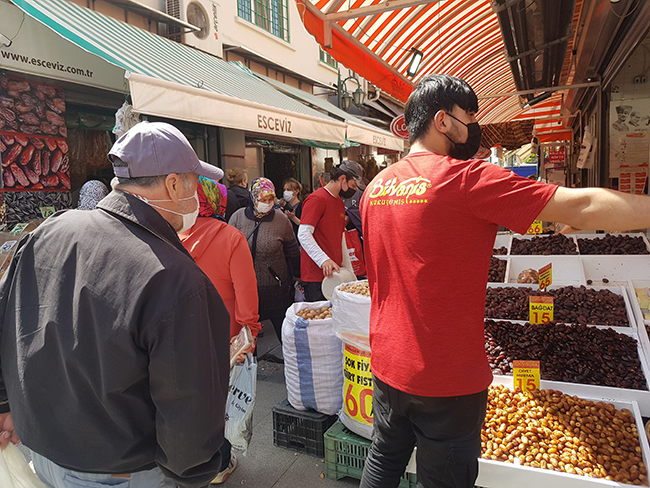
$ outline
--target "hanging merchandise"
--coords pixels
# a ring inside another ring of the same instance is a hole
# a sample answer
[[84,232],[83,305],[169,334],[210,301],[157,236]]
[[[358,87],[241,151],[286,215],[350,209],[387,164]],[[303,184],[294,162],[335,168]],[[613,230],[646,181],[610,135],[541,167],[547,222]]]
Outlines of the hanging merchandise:
[[140,122],[139,113],[133,111],[132,105],[125,101],[120,109],[118,109],[115,115],[115,126],[112,131],[118,139],[120,137],[136,124]]
[[59,87],[38,83],[10,76],[1,76],[0,81],[0,150],[2,161],[2,187],[5,191],[46,190],[70,190],[69,163],[65,117],[66,104],[64,90]]
[[577,168],[582,169],[591,169],[593,166],[593,157],[591,154],[594,140],[593,136],[590,131],[589,127],[587,127],[584,134],[583,139],[581,146],[580,152],[577,163]]

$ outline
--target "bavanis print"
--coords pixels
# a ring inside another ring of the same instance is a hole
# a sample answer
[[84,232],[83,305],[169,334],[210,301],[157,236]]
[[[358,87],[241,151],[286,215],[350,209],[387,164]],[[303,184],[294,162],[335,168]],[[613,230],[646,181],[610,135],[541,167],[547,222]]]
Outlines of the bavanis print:
[[387,196],[403,197],[407,200],[411,197],[424,195],[428,189],[432,186],[431,181],[421,176],[417,176],[398,183],[397,177],[387,180],[385,184],[381,178],[376,181],[373,186],[369,195],[371,199]]

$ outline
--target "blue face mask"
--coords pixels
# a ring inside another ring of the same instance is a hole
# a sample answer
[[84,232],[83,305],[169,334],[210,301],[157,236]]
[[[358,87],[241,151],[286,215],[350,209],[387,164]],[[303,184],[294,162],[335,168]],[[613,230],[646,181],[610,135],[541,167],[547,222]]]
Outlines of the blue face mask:
[[453,158],[461,160],[466,160],[470,159],[478,152],[481,143],[482,133],[479,123],[477,122],[466,124],[447,112],[445,113],[466,127],[468,131],[468,134],[466,142],[462,143],[452,140],[446,133],[444,135],[451,141],[453,145],[449,155]]

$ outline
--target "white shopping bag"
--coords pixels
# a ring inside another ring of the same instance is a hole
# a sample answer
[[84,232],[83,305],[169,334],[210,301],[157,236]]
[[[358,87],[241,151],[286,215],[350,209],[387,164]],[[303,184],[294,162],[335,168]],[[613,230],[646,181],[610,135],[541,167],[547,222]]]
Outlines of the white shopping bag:
[[37,476],[27,462],[24,456],[16,446],[11,443],[1,452],[0,459],[0,487],[5,488],[48,488]]
[[245,453],[252,437],[253,421],[253,410],[255,401],[257,373],[257,362],[251,353],[247,353],[245,363],[235,363],[230,373],[229,391],[226,406],[226,413],[225,436],[236,450]]

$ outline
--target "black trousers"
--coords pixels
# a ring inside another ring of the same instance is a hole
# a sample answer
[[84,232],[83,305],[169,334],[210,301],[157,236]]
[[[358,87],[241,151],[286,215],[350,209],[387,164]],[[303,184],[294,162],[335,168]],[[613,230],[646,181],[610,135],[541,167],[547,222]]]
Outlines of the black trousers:
[[326,299],[322,292],[322,282],[303,282],[303,286],[305,295],[306,302],[310,302],[325,301]]
[[452,397],[426,397],[408,394],[383,383],[373,375],[374,386],[373,399],[373,441],[365,465],[360,488],[397,488],[416,444],[418,449],[416,455],[418,488],[472,488],[478,475],[478,459],[481,453],[481,429],[485,416],[487,400],[487,390],[471,395]]

